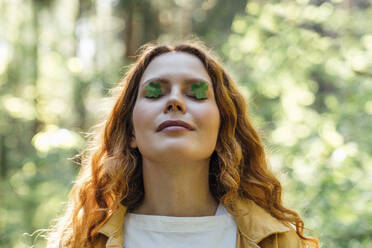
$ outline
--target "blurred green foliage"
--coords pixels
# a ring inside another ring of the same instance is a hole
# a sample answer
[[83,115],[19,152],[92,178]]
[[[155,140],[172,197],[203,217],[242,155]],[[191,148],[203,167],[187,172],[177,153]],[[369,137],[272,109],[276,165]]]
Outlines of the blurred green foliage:
[[248,100],[250,113],[265,142],[271,165],[284,186],[284,200],[287,206],[297,210],[305,220],[305,226],[317,232],[323,247],[372,247],[372,113],[372,4],[367,0],[352,1],[348,0],[247,1],[186,1],[182,0],[152,1],[87,0],[17,1],[4,0],[0,2],[0,100],[0,247],[44,247],[43,239],[29,236],[37,229],[49,227],[51,220],[60,214],[79,169],[78,162],[73,157],[83,149],[90,129],[108,110],[110,103],[106,98],[109,89],[116,85],[126,70],[139,46],[151,40],[165,41],[196,34],[219,55]]
[[247,89],[248,97],[251,101],[253,115],[261,128],[265,131],[273,169],[280,173],[286,191],[285,199],[291,207],[299,210],[306,219],[306,224],[317,232],[325,247],[372,247],[372,196],[371,143],[372,123],[371,113],[372,89],[372,8],[350,9],[340,7],[340,3],[324,2],[318,5],[309,4],[308,1],[288,1],[280,3],[273,3],[262,5],[258,2],[248,2],[246,9],[246,14],[235,17],[232,27],[233,32],[222,49],[240,81]]

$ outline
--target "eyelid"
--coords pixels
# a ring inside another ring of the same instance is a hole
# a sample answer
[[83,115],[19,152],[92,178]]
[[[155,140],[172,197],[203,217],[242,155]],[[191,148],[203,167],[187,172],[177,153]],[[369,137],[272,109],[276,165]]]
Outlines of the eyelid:
[[[164,93],[164,86],[166,89],[169,88],[169,84],[165,84],[156,80],[153,81],[149,81],[144,88],[145,95],[144,93],[145,98],[152,99],[156,99],[162,97],[160,96],[164,96],[163,91]],[[150,83],[155,83],[160,84],[161,88],[161,93],[159,96],[155,97],[150,97],[146,95],[146,89],[145,89]],[[203,98],[197,98],[193,93],[189,94],[191,89],[194,84],[198,84],[197,82],[194,82],[186,84],[187,86],[182,88],[188,89],[186,91],[186,95],[196,100],[200,101],[208,99],[208,97],[207,96]],[[202,83],[206,83],[203,81],[199,82]],[[209,87],[208,88],[209,90]],[[208,93],[207,94],[208,96]]]
[[200,101],[208,99],[207,97],[203,98],[197,98],[196,96],[192,96],[192,98],[193,98]]
[[[205,100],[209,98],[208,97],[202,98],[198,98],[194,95],[187,95],[187,96],[199,101]],[[157,99],[165,95],[163,94],[161,94],[157,97],[149,97],[145,95],[145,98],[152,99]]]

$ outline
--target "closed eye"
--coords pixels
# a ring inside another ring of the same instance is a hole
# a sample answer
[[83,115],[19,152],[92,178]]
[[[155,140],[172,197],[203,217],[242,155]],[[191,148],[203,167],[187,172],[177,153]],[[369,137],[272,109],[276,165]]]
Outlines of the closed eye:
[[[192,95],[186,95],[189,97],[198,101],[202,101],[208,99],[206,98],[197,98],[196,96]],[[152,99],[156,99],[161,97],[164,95],[160,95],[157,97],[153,97],[145,96],[145,98]]]
[[154,99],[156,99],[162,96],[164,95],[160,95],[157,97],[150,97],[146,95],[145,94],[145,98]]
[[199,101],[205,100],[208,98],[197,98],[196,96],[192,95],[187,95],[190,97]]

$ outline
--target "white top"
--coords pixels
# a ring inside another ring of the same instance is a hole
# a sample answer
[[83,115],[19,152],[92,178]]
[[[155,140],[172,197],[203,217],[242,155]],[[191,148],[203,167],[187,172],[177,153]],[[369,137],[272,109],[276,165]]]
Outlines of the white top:
[[124,248],[185,248],[187,247],[198,248],[214,247],[213,248],[236,248],[237,227],[233,217],[227,211],[223,204],[219,204],[215,216],[191,217],[176,217],[168,216],[146,215],[127,213],[124,219]]

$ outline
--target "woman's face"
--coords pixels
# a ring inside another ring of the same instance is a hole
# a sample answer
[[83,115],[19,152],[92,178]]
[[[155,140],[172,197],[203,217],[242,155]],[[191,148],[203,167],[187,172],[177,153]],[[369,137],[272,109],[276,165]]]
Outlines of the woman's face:
[[[215,99],[212,82],[207,72],[202,63],[196,56],[182,52],[169,52],[158,56],[153,59],[145,70],[140,82],[139,89],[133,112],[132,120],[134,128],[134,138],[131,143],[132,149],[137,146],[144,159],[160,161],[184,162],[188,160],[198,160],[210,158],[215,148],[217,140],[220,123],[220,117],[219,110],[216,104]],[[181,120],[191,125],[195,130],[171,131],[167,130],[157,131],[158,126],[163,122],[169,120]],[[202,81],[206,83],[209,87],[206,91],[206,99],[202,100],[195,98],[195,94],[191,90],[193,83],[197,84]],[[152,82],[161,84],[161,95],[155,98],[147,98],[145,86]]]

